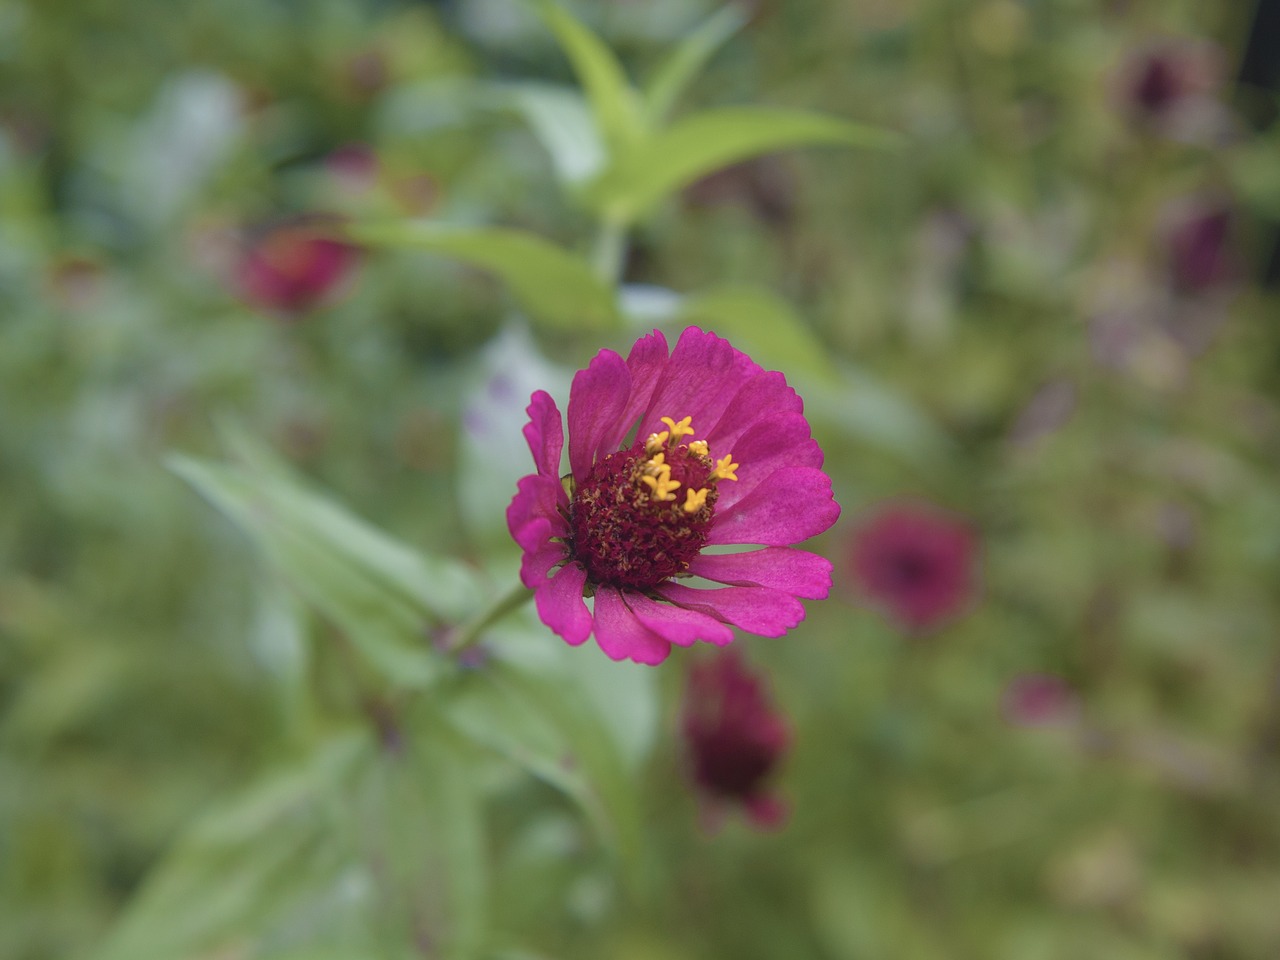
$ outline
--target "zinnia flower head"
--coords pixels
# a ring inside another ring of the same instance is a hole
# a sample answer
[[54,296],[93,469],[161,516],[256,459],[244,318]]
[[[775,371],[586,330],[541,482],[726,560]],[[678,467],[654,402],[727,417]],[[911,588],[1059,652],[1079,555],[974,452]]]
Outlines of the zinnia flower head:
[[297,221],[259,230],[244,248],[235,265],[234,279],[241,295],[250,304],[274,313],[291,316],[306,312],[331,299],[349,279],[357,261],[357,252],[354,247],[328,236],[320,221]]
[[[559,476],[565,429],[554,400],[542,390],[533,394],[524,431],[538,472],[522,478],[506,516],[513,537],[524,550],[521,579],[533,591],[540,618],[566,641],[577,646],[591,635],[609,657],[656,665],[667,657],[673,644],[730,643],[733,626],[764,636],[781,636],[805,617],[799,598],[825,598],[831,585],[831,564],[823,558],[790,546],[828,529],[840,514],[799,399],[780,373],[767,372],[719,336],[689,327],[672,350],[659,330],[637,341],[627,358],[603,349],[573,380],[568,408],[568,475]],[[759,547],[745,552],[721,553],[708,549],[734,545]],[[695,586],[678,581],[695,576],[724,586]]]
[[731,650],[697,661],[691,668],[683,700],[681,722],[692,781],[714,808],[727,802],[741,804],[752,821],[762,826],[778,826],[785,819],[786,806],[765,788],[767,780],[790,745],[790,733],[782,716],[774,708],[763,678],[755,673]]
[[894,502],[881,507],[867,517],[851,539],[851,568],[857,587],[867,600],[901,628],[914,632],[922,632],[936,627],[963,612],[977,592],[977,546],[975,534],[967,522],[931,505],[911,502]]

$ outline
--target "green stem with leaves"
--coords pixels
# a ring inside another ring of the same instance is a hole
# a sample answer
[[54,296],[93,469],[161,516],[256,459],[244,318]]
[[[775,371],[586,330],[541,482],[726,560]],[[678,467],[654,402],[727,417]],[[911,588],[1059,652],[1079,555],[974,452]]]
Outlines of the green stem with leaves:
[[496,597],[493,602],[470,619],[458,625],[455,629],[447,645],[449,652],[456,655],[461,653],[478,643],[485,631],[492,625],[521,606],[533,597],[534,593],[518,581],[514,587]]

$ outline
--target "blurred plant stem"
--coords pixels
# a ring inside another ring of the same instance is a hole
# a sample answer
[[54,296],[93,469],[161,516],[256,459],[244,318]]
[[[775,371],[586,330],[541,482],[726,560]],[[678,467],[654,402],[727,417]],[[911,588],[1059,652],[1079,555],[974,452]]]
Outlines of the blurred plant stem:
[[460,654],[476,644],[481,638],[487,628],[518,608],[533,597],[533,592],[518,581],[513,588],[497,596],[491,604],[469,620],[457,626],[444,644],[446,650],[452,654]]
[[592,253],[592,262],[597,275],[601,280],[615,287],[622,279],[621,275],[626,256],[627,228],[625,224],[617,220],[605,218],[601,224]]

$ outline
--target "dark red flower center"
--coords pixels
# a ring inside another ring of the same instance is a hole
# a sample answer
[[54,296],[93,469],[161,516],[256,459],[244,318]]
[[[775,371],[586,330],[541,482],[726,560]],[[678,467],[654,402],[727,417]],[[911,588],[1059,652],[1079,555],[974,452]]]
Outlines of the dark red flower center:
[[728,455],[714,462],[704,441],[681,442],[693,433],[688,417],[678,423],[663,417],[670,429],[637,441],[630,447],[596,461],[586,479],[571,493],[570,520],[572,531],[571,555],[585,568],[590,583],[647,590],[685,571],[704,545],[713,522],[718,480],[736,480],[735,465]]

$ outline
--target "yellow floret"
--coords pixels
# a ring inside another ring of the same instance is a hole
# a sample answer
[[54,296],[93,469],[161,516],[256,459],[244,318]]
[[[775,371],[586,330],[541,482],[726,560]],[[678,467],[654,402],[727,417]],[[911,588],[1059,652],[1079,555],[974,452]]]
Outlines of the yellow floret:
[[709,492],[708,488],[701,488],[697,490],[688,489],[686,493],[686,501],[683,507],[684,511],[690,514],[696,512],[704,506]]
[[718,460],[716,468],[711,475],[711,479],[737,480],[736,470],[741,466],[732,461],[732,455],[726,455]]

